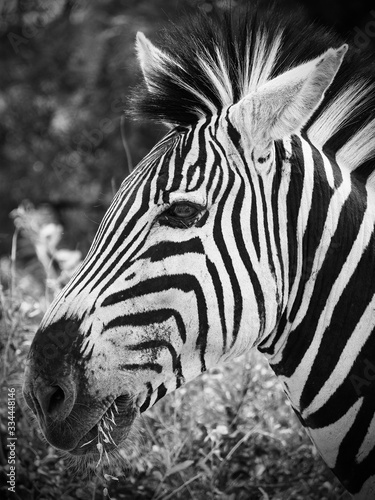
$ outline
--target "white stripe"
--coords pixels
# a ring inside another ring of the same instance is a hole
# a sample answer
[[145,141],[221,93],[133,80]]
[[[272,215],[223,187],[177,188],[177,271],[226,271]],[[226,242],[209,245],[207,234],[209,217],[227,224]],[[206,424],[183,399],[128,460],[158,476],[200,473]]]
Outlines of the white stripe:
[[[310,414],[314,413],[325,404],[340,386],[349,373],[360,352],[375,326],[375,294],[370,302],[345,346],[337,363],[335,368],[317,395],[308,407],[303,411],[303,417],[307,418]],[[353,390],[355,393],[355,388],[353,385]]]
[[[297,223],[297,238],[302,236],[305,232],[311,207],[314,182],[314,165],[311,147],[307,142],[302,139],[302,150],[304,166],[304,181]],[[289,313],[298,291],[299,285],[299,279],[301,275],[303,261],[304,257],[300,248],[300,250],[297,255],[297,261],[295,279],[290,293],[288,311]],[[302,245],[299,242],[299,248]]]

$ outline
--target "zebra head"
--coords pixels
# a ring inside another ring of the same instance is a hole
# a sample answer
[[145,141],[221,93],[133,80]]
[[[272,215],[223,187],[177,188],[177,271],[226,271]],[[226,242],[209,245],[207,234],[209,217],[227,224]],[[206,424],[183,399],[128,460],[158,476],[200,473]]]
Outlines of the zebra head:
[[[296,231],[288,215],[288,193],[293,187],[292,177],[299,174],[298,158],[292,166],[291,136],[305,125],[321,102],[339,67],[347,47],[330,49],[318,57],[271,78],[281,40],[275,37],[273,47],[266,47],[262,36],[258,33],[257,45],[248,56],[248,65],[237,65],[241,91],[237,96],[228,77],[229,62],[219,48],[196,55],[194,63],[204,92],[192,82],[181,58],[156,48],[142,34],[138,35],[137,47],[150,109],[165,101],[166,113],[159,116],[170,124],[170,130],[122,184],[100,226],[86,259],[46,314],[30,349],[24,389],[26,401],[36,415],[43,433],[52,445],[73,455],[95,455],[101,430],[105,438],[100,442],[109,454],[126,439],[136,417],[166,394],[219,362],[232,358],[261,343],[274,332],[287,303],[292,263],[288,248],[288,236]],[[175,109],[176,119],[167,119],[171,109],[167,92],[179,92],[182,110]]]

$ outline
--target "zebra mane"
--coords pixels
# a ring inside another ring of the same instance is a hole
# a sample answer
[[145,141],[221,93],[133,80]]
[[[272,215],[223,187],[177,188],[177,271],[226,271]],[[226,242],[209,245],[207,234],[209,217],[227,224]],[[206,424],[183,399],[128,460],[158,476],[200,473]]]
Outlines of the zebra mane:
[[[144,84],[134,92],[130,105],[131,113],[135,116],[182,126],[191,125],[200,118],[220,112],[223,107],[237,102],[247,94],[278,75],[301,63],[319,56],[330,47],[337,47],[343,43],[338,36],[327,30],[308,22],[302,11],[290,16],[276,6],[264,8],[258,5],[247,9],[245,13],[240,9],[228,10],[219,16],[209,17],[203,14],[185,20],[182,26],[171,25],[164,33],[159,62],[149,76],[149,85]],[[375,169],[375,65],[370,54],[363,54],[348,42],[350,47],[342,65],[319,108],[304,129],[311,142],[336,157],[339,163],[365,178],[369,177]]]

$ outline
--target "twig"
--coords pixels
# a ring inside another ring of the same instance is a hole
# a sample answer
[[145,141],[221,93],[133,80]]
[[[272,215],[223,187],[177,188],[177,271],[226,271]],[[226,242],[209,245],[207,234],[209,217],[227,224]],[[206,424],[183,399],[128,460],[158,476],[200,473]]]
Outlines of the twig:
[[186,486],[202,476],[202,473],[198,473],[197,475],[191,478],[179,487],[163,498],[163,500],[168,500],[171,498],[172,498],[179,492],[186,487]]

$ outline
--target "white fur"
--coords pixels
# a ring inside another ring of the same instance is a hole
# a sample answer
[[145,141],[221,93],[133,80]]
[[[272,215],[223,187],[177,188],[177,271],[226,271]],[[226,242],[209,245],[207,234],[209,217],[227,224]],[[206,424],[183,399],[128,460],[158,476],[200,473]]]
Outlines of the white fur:
[[374,157],[375,157],[375,119],[360,129],[337,153],[336,158],[339,165],[344,166],[350,170],[354,170],[366,161]]
[[362,110],[360,104],[366,99],[367,91],[367,87],[364,81],[359,81],[352,80],[348,84],[337,96],[334,101],[329,104],[308,129],[308,134],[309,138],[317,147],[321,147],[337,132],[345,125],[349,122],[358,117]]
[[261,86],[270,81],[270,76],[275,65],[276,64],[282,40],[282,32],[274,39],[272,46],[267,46],[267,39],[263,31],[259,31],[257,36],[253,53],[251,55],[249,44],[246,48],[246,64],[241,76],[242,81],[241,85],[242,89],[241,97],[244,97],[251,92],[255,91]]

